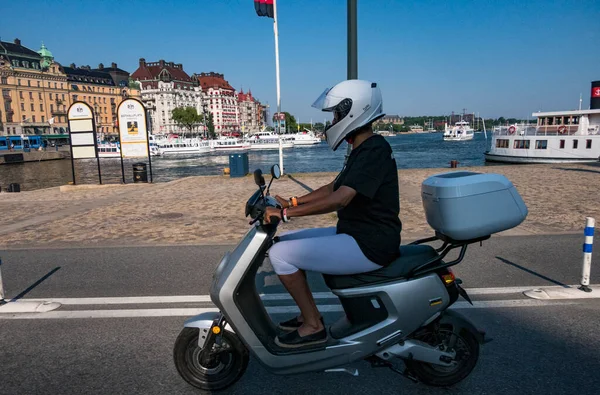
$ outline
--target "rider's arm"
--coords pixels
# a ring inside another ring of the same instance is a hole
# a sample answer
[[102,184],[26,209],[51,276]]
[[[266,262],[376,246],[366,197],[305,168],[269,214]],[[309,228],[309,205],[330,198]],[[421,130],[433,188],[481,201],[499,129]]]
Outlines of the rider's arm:
[[332,181],[331,183],[323,186],[306,195],[297,198],[298,200],[298,205],[303,205],[326,197],[333,193],[334,184]]
[[[342,186],[335,191],[329,192],[323,196],[311,200],[296,207],[287,208],[287,218],[311,215],[323,214],[333,212],[341,209],[347,206],[353,199],[357,192],[352,188],[346,186]],[[330,186],[328,185],[321,188],[315,192]]]

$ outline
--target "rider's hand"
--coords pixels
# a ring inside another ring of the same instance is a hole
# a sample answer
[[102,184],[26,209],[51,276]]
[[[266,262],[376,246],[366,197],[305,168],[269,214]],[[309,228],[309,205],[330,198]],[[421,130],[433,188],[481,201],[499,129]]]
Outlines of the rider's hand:
[[280,220],[282,219],[281,216],[281,210],[273,207],[267,207],[266,210],[264,217],[264,222],[267,224],[271,223],[271,217],[276,217]]
[[278,195],[276,195],[275,198],[281,206],[283,208],[288,208],[290,207],[290,203],[289,200],[283,198]]

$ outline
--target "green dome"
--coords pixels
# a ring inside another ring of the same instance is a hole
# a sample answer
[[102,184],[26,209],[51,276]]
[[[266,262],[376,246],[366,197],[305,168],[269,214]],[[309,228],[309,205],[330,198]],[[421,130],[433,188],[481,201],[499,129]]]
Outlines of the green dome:
[[39,55],[43,58],[53,58],[53,56],[51,52],[47,49],[43,43],[42,42],[41,48],[38,52]]

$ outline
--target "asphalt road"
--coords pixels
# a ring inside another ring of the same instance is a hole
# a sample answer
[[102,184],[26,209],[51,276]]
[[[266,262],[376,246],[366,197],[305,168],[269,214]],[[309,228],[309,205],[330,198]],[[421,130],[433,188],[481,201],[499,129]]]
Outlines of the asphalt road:
[[[511,293],[477,293],[472,297],[478,303],[489,303],[478,308],[460,310],[495,340],[482,347],[479,364],[469,378],[451,389],[433,389],[410,381],[387,369],[372,369],[365,363],[352,364],[361,371],[359,378],[339,373],[315,373],[284,377],[268,373],[256,360],[252,360],[242,380],[225,393],[232,394],[288,394],[292,393],[337,394],[463,394],[596,394],[600,385],[600,337],[597,330],[600,314],[600,299],[543,302],[535,305],[519,304],[532,301],[516,291]],[[156,308],[168,313],[155,317],[81,318],[9,319],[0,315],[0,394],[198,394],[178,376],[172,361],[172,345],[186,317],[180,315],[167,317],[169,311],[181,307],[210,307],[210,302],[137,304],[124,300],[122,304],[102,305],[63,305],[58,312],[110,310],[114,311]],[[200,246],[194,247],[33,249],[1,251],[2,269],[7,296],[28,299],[149,296],[206,295],[213,269],[228,246]],[[580,276],[582,235],[507,237],[493,238],[481,247],[471,247],[464,262],[455,268],[467,288],[550,286],[558,284],[577,284]],[[284,292],[271,272],[263,272],[257,280],[261,291],[267,294]],[[600,284],[600,263],[596,257],[592,265],[592,283]],[[327,291],[317,275],[310,279],[314,291]],[[291,301],[273,301],[269,305],[291,306]],[[319,300],[320,305],[333,305],[335,300]],[[334,314],[325,314],[326,322],[332,322]],[[274,319],[287,318],[277,314]]]

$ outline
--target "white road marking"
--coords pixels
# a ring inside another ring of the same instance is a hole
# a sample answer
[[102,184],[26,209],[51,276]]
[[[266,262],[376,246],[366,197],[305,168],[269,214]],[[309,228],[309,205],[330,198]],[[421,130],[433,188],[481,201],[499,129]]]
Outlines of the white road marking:
[[[127,297],[95,297],[71,298],[25,299],[29,301],[40,302],[44,301],[61,303],[63,305],[108,305],[131,304],[150,304],[173,303],[211,303],[210,295],[171,295],[169,296],[149,296]],[[468,295],[482,295],[519,294],[537,287],[534,286],[520,286],[516,287],[476,288],[467,288]],[[274,294],[262,294],[260,298],[264,301],[285,301],[292,300],[291,296],[286,293],[278,293]],[[337,298],[332,292],[315,292],[313,295],[316,300]],[[542,287],[545,289],[554,289],[559,290],[579,287],[578,285],[571,285],[567,288],[559,286]],[[596,287],[599,285],[591,285],[591,287]]]
[[[162,309],[131,309],[95,310],[52,311],[45,313],[4,314],[0,315],[0,319],[78,319],[101,318],[169,317],[180,316],[184,317],[191,316],[207,312],[213,312],[218,310],[214,308],[166,308]],[[515,300],[475,301],[472,306],[466,302],[457,302],[450,309],[473,309],[496,308],[535,307],[548,306],[567,305],[578,304],[574,301],[549,301],[529,299],[519,299]],[[275,306],[266,308],[270,314],[286,314],[300,312],[296,306]],[[334,313],[343,311],[341,305],[321,305],[317,307],[323,313]]]

